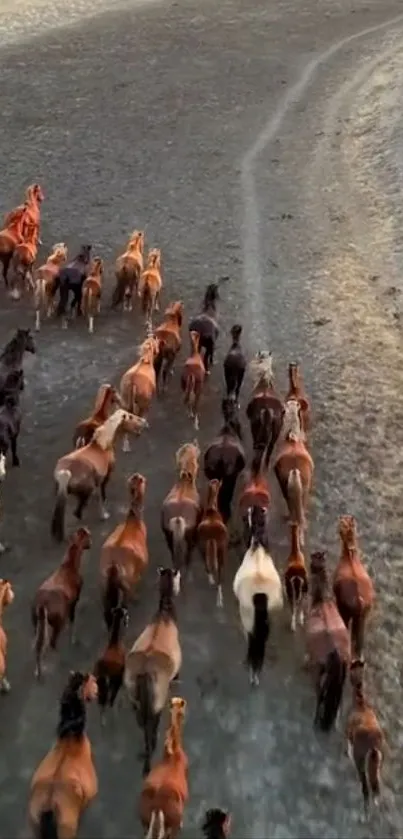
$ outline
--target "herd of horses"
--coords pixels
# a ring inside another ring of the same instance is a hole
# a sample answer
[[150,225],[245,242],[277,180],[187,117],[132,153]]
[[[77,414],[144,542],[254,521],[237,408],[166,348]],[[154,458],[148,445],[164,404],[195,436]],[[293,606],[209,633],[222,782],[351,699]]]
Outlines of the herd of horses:
[[[138,811],[147,839],[174,839],[181,830],[188,793],[188,761],[183,740],[186,700],[169,695],[183,668],[177,609],[182,586],[187,586],[193,556],[197,550],[203,558],[207,579],[215,591],[217,609],[224,609],[224,577],[230,573],[230,550],[241,559],[232,583],[246,645],[246,665],[251,686],[258,687],[275,612],[289,608],[291,631],[303,633],[306,651],[304,666],[311,672],[315,697],[314,726],[326,732],[339,725],[348,675],[353,699],[345,730],[346,751],[354,762],[360,781],[366,818],[380,796],[380,778],[385,750],[384,736],[366,691],[364,650],[366,625],[375,599],[374,585],[362,561],[355,518],[347,514],[339,518],[340,556],[331,581],[325,551],[311,552],[309,566],[304,553],[308,509],[314,470],[310,444],[313,416],[297,362],[288,364],[288,392],[283,396],[276,386],[271,352],[261,351],[248,361],[242,346],[242,325],[234,324],[223,367],[225,392],[221,402],[222,426],[203,454],[196,440],[182,445],[176,453],[176,475],[161,508],[161,525],[171,562],[158,570],[159,590],[157,610],[129,649],[124,640],[131,605],[149,565],[148,534],[143,512],[148,480],[137,472],[128,479],[128,513],[102,544],[99,565],[100,598],[108,642],[90,673],[71,673],[61,699],[56,743],[39,765],[30,784],[29,821],[33,835],[40,839],[75,837],[82,813],[98,793],[97,776],[86,728],[86,703],[97,701],[103,724],[123,688],[144,738],[143,777]],[[146,319],[146,335],[134,364],[123,374],[119,387],[101,384],[91,415],[79,422],[72,435],[72,447],[54,466],[55,498],[50,530],[56,544],[65,541],[65,517],[71,497],[79,527],[69,539],[61,564],[39,587],[32,601],[35,677],[45,678],[47,650],[56,650],[60,635],[67,626],[73,640],[75,616],[83,585],[82,556],[91,546],[91,533],[81,522],[91,496],[98,497],[102,521],[108,518],[105,494],[115,467],[117,444],[129,452],[132,439],[149,427],[148,416],[153,400],[166,392],[183,344],[184,306],[181,300],[169,303],[155,328],[152,319],[159,306],[162,287],[160,250],[151,248],[144,270],[144,233],[135,231],[125,252],[117,261],[112,305],[130,310],[138,296]],[[8,215],[0,239],[0,256],[7,284],[10,265],[21,290],[30,284],[45,313],[66,316],[80,311],[88,314],[90,332],[101,299],[103,262],[86,245],[72,263],[67,263],[67,247],[57,244],[47,264],[35,269],[43,191],[34,184],[25,203]],[[188,320],[190,352],[181,367],[180,383],[193,428],[199,429],[200,400],[214,361],[219,333],[219,285],[211,283],[206,291],[201,312]],[[24,389],[23,354],[37,352],[31,331],[19,329],[0,356],[0,479],[6,482],[9,453],[13,467],[19,465],[17,446],[22,420],[21,395]],[[284,569],[279,568],[272,555],[274,512],[272,496],[278,485],[289,532],[289,553]],[[2,691],[10,691],[7,675],[7,636],[3,624],[3,611],[14,599],[12,584],[0,579],[0,680]],[[222,839],[230,834],[230,813],[218,808],[207,811],[202,829],[206,839]],[[246,371],[253,382],[246,409],[253,451],[249,459],[241,420],[240,397]],[[170,708],[162,759],[154,761],[161,716],[166,708]],[[205,491],[198,490],[200,471],[205,475]]]

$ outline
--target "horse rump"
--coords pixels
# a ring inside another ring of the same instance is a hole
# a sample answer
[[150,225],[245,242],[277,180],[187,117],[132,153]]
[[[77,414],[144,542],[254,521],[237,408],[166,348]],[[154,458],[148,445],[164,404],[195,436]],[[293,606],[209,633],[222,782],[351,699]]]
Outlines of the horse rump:
[[248,634],[248,642],[246,663],[251,675],[253,681],[257,684],[259,675],[263,667],[266,645],[270,630],[270,620],[268,606],[268,596],[264,593],[260,592],[254,594],[252,599],[254,614],[252,630]]
[[54,809],[49,809],[41,812],[36,832],[36,839],[59,839],[58,827],[56,814]]
[[325,662],[320,669],[317,688],[317,702],[314,723],[315,727],[319,728],[325,732],[329,732],[335,722],[342,698],[347,668],[346,661],[342,659],[339,650],[335,649],[329,653]]

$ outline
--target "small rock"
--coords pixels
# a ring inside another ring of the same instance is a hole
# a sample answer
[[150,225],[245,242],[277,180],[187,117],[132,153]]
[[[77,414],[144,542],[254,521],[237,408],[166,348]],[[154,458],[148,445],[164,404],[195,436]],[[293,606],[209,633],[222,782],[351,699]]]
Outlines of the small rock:
[[332,321],[330,320],[332,319],[323,317],[324,318],[320,318],[313,321],[313,325],[316,327],[320,327],[326,325]]

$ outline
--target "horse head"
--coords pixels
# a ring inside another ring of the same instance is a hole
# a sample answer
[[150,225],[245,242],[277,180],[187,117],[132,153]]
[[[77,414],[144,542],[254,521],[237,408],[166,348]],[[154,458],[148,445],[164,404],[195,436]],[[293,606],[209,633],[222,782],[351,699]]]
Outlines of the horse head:
[[262,386],[263,387],[268,387],[272,386],[274,377],[273,368],[273,356],[271,351],[260,351],[255,354],[249,365],[249,369],[252,377],[254,387]]
[[148,258],[147,267],[151,269],[155,268],[159,269],[161,262],[161,250],[158,248],[152,248],[148,254]]
[[83,263],[86,265],[90,264],[92,249],[92,244],[85,244],[80,247],[80,250],[74,262],[78,261]]
[[26,196],[28,201],[32,201],[33,200],[40,204],[44,199],[45,197],[41,187],[38,183],[34,183],[29,187],[26,192]]
[[135,473],[129,478],[127,483],[132,504],[133,504],[137,507],[142,506],[144,499],[146,489],[147,485],[147,480],[144,476],[139,473]]
[[219,289],[217,283],[212,283],[207,286],[205,293],[203,302],[203,306],[204,310],[205,310],[211,307],[215,308],[217,302],[220,298]]
[[61,262],[67,260],[68,251],[67,244],[60,242],[62,243],[57,243],[53,245],[52,251],[50,255],[50,258],[54,259]]
[[76,531],[71,538],[70,543],[71,546],[76,546],[82,550],[88,550],[91,546],[92,542],[91,538],[91,534],[88,528],[84,527],[80,527]]
[[3,606],[7,606],[12,604],[14,600],[15,596],[11,583],[6,579],[0,579],[0,604]]
[[167,567],[160,566],[157,570],[159,580],[160,598],[174,599],[172,598],[180,593],[180,571]]
[[339,517],[338,528],[338,532],[343,545],[349,550],[355,550],[357,546],[357,528],[354,516],[348,515],[343,515]]

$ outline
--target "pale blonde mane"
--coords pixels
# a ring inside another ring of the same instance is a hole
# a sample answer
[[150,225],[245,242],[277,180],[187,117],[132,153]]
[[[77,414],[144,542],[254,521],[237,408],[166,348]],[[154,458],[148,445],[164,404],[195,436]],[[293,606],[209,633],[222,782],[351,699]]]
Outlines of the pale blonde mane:
[[95,431],[91,442],[94,443],[100,448],[104,450],[110,449],[113,445],[116,432],[127,416],[127,412],[119,408],[100,426]]
[[170,723],[165,736],[164,745],[164,754],[169,757],[176,755],[175,754],[181,746],[181,736],[184,717],[187,705],[185,700],[177,697],[173,697],[170,704]]
[[157,346],[156,339],[151,335],[145,339],[138,349],[139,355],[138,365],[144,363],[148,364],[152,364],[156,353],[158,348]]
[[159,248],[154,248],[149,251],[148,255],[147,264],[147,268],[159,268],[161,259],[161,252]]
[[177,468],[178,468],[180,478],[188,475],[193,481],[196,479],[199,467],[199,460],[201,452],[197,440],[193,443],[187,443],[182,445],[177,451],[175,456]]
[[272,353],[267,351],[263,351],[256,354],[249,364],[249,370],[251,375],[254,388],[258,386],[269,387],[273,382],[274,377],[273,368],[273,362]]
[[282,435],[284,439],[288,439],[296,442],[305,440],[305,435],[302,429],[300,417],[300,406],[298,401],[294,399],[290,399],[285,404],[282,431]]

